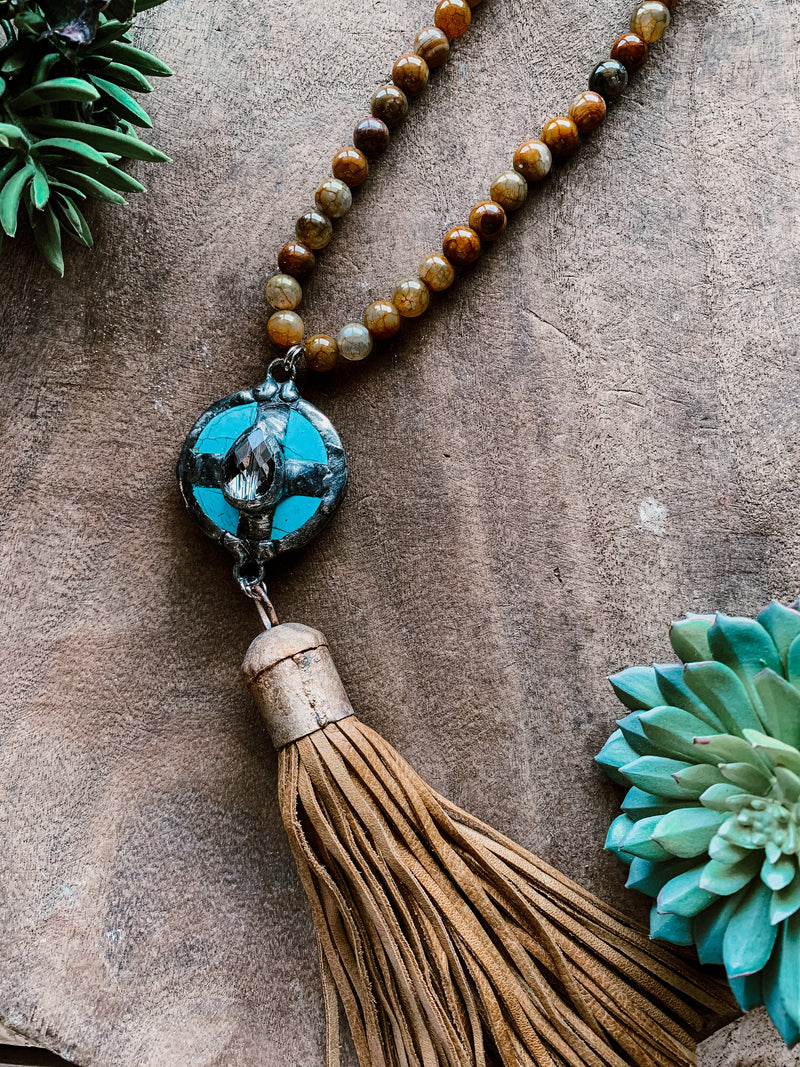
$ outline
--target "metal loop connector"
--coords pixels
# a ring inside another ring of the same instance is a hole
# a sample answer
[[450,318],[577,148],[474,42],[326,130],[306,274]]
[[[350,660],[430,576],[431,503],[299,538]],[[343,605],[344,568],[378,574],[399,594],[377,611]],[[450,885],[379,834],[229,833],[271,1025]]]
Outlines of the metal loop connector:
[[267,373],[269,377],[274,377],[274,371],[281,368],[286,375],[288,381],[294,381],[297,374],[300,361],[304,354],[304,346],[301,344],[297,344],[288,349],[285,354],[275,359],[269,364]]
[[233,570],[234,576],[242,592],[254,602],[265,629],[269,630],[280,623],[274,607],[269,597],[266,584],[264,580],[264,567],[260,564],[242,560],[235,564]]

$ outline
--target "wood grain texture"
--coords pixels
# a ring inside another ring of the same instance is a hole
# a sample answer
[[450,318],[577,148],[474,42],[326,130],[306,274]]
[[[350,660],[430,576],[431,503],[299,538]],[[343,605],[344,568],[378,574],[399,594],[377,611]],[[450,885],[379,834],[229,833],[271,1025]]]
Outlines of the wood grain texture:
[[[270,588],[282,617],[318,626],[327,636],[355,707],[441,791],[610,900],[643,914],[601,841],[619,798],[591,763],[618,712],[604,676],[630,663],[670,659],[666,627],[686,610],[746,613],[800,591],[798,300],[798,29],[786,0],[677,5],[673,27],[603,127],[550,181],[535,189],[501,241],[421,319],[363,365],[308,384],[308,396],[333,418],[350,453],[350,496],[329,531],[306,552],[275,567]],[[191,525],[178,500],[172,468],[184,434],[209,402],[260,379],[269,357],[263,289],[276,255],[378,85],[432,14],[431,0],[235,3],[176,0],[144,16],[137,36],[179,72],[153,97],[154,142],[176,160],[172,167],[134,167],[152,191],[123,211],[95,210],[96,253],[71,255],[66,282],[57,284],[17,242],[0,265],[0,430],[3,440],[2,914],[0,1020],[85,1067],[267,1067],[321,1062],[322,1006],[312,928],[278,814],[275,759],[238,669],[258,619],[230,581],[229,561]],[[628,2],[486,0],[356,198],[306,295],[308,330],[333,332],[391,289],[481,199],[520,143],[566,106],[629,20]],[[703,1067],[784,1063],[779,1039],[757,1018],[707,1044]]]

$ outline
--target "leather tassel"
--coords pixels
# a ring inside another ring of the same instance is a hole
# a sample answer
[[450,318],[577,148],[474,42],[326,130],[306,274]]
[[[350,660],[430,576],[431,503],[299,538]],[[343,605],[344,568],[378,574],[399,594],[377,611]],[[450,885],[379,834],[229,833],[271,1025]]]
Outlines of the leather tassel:
[[244,669],[278,751],[281,812],[317,929],[328,1023],[328,1067],[339,1063],[339,1000],[344,1008],[361,1067],[687,1067],[696,1063],[695,1038],[709,1026],[732,1017],[737,1009],[726,986],[649,939],[646,931],[508,839],[435,793],[387,742],[355,717],[322,634],[305,626],[284,623],[258,636],[247,653]]

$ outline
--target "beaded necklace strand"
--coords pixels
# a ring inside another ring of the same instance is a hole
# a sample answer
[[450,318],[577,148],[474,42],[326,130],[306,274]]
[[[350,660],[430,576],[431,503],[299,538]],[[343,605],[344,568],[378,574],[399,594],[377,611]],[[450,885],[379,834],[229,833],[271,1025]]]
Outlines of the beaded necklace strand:
[[419,264],[418,275],[401,279],[390,298],[376,300],[365,309],[361,322],[346,323],[335,336],[321,332],[305,338],[305,325],[296,310],[303,299],[302,284],[316,268],[315,254],[332,242],[334,221],[347,214],[353,203],[353,191],[365,181],[371,162],[380,157],[389,146],[392,131],[409,115],[409,101],[424,94],[431,70],[442,66],[450,56],[451,42],[467,33],[478,0],[439,0],[432,25],[422,28],[414,40],[414,51],[400,56],[393,65],[391,82],[378,88],[371,98],[371,114],[355,124],[352,144],[337,151],[332,159],[332,174],[315,191],[315,206],[296,219],[296,240],[289,240],[278,252],[278,271],[266,284],[266,299],[274,311],[268,322],[268,335],[278,347],[289,350],[300,344],[308,368],[320,372],[332,370],[341,359],[360,362],[371,353],[374,341],[385,341],[397,335],[403,318],[417,318],[428,309],[432,295],[450,287],[458,270],[476,262],[484,244],[491,244],[505,232],[509,214],[524,206],[529,186],[549,175],[554,161],[565,159],[577,148],[581,137],[597,130],[606,118],[607,104],[617,101],[628,85],[629,77],[644,65],[650,45],[660,40],[669,26],[675,0],[642,0],[631,15],[630,31],[616,38],[609,57],[596,65],[589,78],[589,88],[573,98],[566,113],[545,121],[540,138],[523,142],[514,153],[513,168],[498,175],[490,185],[489,198],[473,206],[467,223],[451,227],[444,236],[441,252],[427,253]]

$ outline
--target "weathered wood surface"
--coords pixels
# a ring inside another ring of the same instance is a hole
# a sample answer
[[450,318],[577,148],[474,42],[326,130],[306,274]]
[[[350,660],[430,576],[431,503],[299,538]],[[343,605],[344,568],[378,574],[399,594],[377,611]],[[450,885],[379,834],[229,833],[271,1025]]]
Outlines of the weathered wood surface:
[[[800,590],[798,460],[798,36],[786,2],[678,4],[674,28],[601,132],[531,200],[506,237],[436,308],[363,366],[309,385],[309,396],[331,415],[350,451],[350,497],[329,531],[305,553],[276,567],[271,588],[281,614],[326,632],[354,703],[438,788],[610,899],[639,908],[601,842],[618,798],[590,762],[618,711],[603,677],[626,664],[669,658],[667,624],[688,609],[747,613]],[[172,466],[184,433],[208,402],[260,378],[267,358],[262,287],[277,250],[377,85],[431,14],[432,0],[224,5],[175,1],[143,17],[140,37],[179,72],[154,98],[155,142],[174,157],[174,167],[137,168],[152,191],[123,212],[96,211],[97,252],[71,256],[67,281],[57,284],[22,247],[0,264],[3,469],[2,934],[0,941],[0,1019],[81,1064],[127,1067],[318,1064],[322,1054],[322,1004],[310,921],[279,820],[274,757],[238,669],[258,618],[231,584],[228,561],[192,527],[177,498]],[[563,108],[630,16],[625,2],[488,0],[362,192],[307,292],[310,328],[337,328],[406,272],[485,191],[518,142]],[[758,1015],[706,1045],[704,1067],[775,1067],[795,1061]]]

